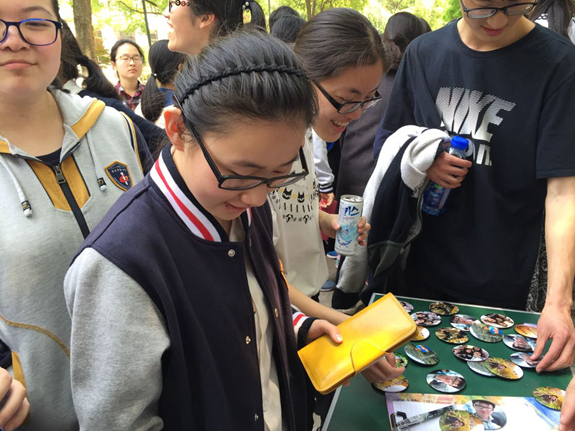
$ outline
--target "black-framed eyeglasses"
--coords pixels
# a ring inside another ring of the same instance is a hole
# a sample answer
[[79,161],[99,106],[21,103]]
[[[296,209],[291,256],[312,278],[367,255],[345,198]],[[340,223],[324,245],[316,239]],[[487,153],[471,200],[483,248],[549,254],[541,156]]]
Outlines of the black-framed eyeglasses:
[[191,122],[185,117],[183,109],[178,99],[174,95],[174,100],[176,105],[180,110],[185,123],[189,128],[194,136],[207,162],[215,176],[218,182],[218,187],[225,190],[247,190],[255,188],[262,184],[266,184],[268,188],[274,189],[287,186],[292,184],[307,176],[309,172],[303,150],[302,146],[299,151],[299,157],[303,168],[302,172],[289,174],[270,178],[259,177],[255,176],[233,175],[222,175],[216,164],[207,150],[199,134]]
[[353,112],[361,108],[364,110],[371,108],[381,100],[380,94],[376,90],[374,97],[364,101],[347,101],[343,103],[337,102],[317,81],[313,80],[314,83],[320,91],[337,111],[337,112],[342,114],[349,113]]
[[132,61],[137,64],[143,62],[143,57],[139,55],[130,56],[126,55],[122,55],[115,60],[117,61],[128,62]]
[[487,8],[475,8],[469,9],[463,4],[462,0],[459,0],[462,6],[462,10],[467,14],[468,18],[473,19],[485,19],[495,15],[498,11],[502,11],[505,15],[510,16],[515,16],[524,15],[530,12],[537,4],[537,2],[532,2],[518,3],[503,7],[499,8],[495,7]]
[[169,3],[168,7],[168,11],[171,12],[174,6],[191,6],[190,1],[182,0],[170,0]]
[[17,29],[22,39],[27,43],[34,46],[45,46],[53,44],[57,40],[58,32],[62,26],[60,22],[47,19],[28,19],[18,22],[11,22],[0,19],[0,43],[2,43],[8,38],[8,30],[10,26],[15,26]]

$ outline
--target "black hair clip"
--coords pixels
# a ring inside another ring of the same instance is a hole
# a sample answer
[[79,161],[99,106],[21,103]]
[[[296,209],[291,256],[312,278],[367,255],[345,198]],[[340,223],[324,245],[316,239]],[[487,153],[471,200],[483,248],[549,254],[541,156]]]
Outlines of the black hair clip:
[[242,8],[245,12],[245,10],[250,10],[250,1],[246,1],[242,6]]

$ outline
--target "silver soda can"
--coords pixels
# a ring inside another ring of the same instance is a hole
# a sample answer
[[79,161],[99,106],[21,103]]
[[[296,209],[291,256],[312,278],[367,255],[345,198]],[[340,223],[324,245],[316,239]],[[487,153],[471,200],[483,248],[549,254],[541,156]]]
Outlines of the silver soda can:
[[338,254],[346,256],[351,256],[356,254],[358,245],[358,225],[362,217],[363,203],[363,198],[355,195],[344,195],[340,197],[339,205],[338,222],[341,228],[336,232],[335,246],[335,250]]

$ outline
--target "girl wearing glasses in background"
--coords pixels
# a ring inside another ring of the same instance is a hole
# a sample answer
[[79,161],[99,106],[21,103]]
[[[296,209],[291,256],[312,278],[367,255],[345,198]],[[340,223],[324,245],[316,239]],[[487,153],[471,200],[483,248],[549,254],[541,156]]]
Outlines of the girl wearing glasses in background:
[[279,40],[259,32],[240,31],[217,42],[193,58],[176,77],[177,106],[166,109],[166,130],[173,145],[164,148],[150,175],[115,206],[79,251],[66,277],[65,292],[73,323],[71,359],[74,402],[82,430],[120,429],[125,430],[298,430],[306,430],[306,395],[303,371],[296,352],[296,337],[299,347],[327,331],[335,342],[342,342],[336,326],[291,312],[288,293],[272,240],[272,217],[265,198],[271,189],[292,184],[310,172],[295,166],[300,157],[306,129],[312,124],[317,110],[313,89],[294,54]]
[[142,73],[144,57],[143,51],[139,45],[132,40],[123,39],[116,42],[112,48],[110,53],[111,63],[117,74],[119,80],[116,86],[116,90],[126,106],[133,110],[139,105],[145,85],[140,83],[139,79]]
[[[0,212],[0,244],[2,256],[0,266],[0,351],[7,345],[11,361],[9,368],[14,378],[26,386],[31,407],[26,429],[34,431],[78,430],[78,426],[71,395],[69,359],[70,319],[66,307],[63,289],[63,280],[74,252],[120,195],[144,176],[136,148],[146,148],[129,120],[113,109],[104,107],[103,102],[67,94],[51,86],[59,70],[61,57],[60,17],[56,0],[0,0]],[[0,413],[13,404],[0,402]],[[0,423],[5,430],[13,430],[14,424]],[[4,383],[0,383],[0,398],[5,397]]]

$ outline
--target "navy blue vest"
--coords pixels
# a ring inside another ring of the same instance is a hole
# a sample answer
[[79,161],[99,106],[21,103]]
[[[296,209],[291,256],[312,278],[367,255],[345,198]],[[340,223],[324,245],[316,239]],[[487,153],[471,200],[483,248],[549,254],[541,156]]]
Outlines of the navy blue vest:
[[[269,207],[252,208],[250,226],[247,214],[241,215],[247,238],[244,243],[230,242],[220,225],[205,210],[201,209],[221,237],[221,242],[209,241],[194,235],[174,210],[156,183],[148,175],[141,183],[124,194],[84,243],[78,254],[85,248],[92,247],[131,277],[147,292],[164,317],[170,339],[170,348],[162,358],[163,374],[163,389],[160,401],[160,416],[164,421],[166,430],[245,431],[264,431],[262,396],[258,361],[253,306],[247,283],[244,254],[247,253],[257,279],[265,295],[274,330],[273,354],[279,377],[283,419],[293,431],[306,430],[306,401],[304,372],[298,357],[287,288],[280,272],[279,263],[272,241],[272,222]],[[181,179],[170,156],[162,155],[173,178],[190,200],[197,203]]]

